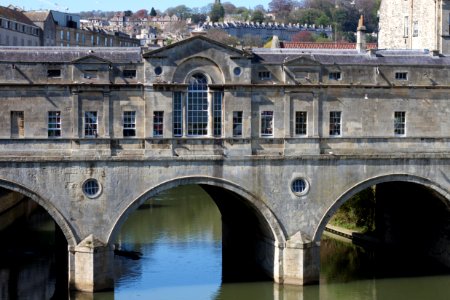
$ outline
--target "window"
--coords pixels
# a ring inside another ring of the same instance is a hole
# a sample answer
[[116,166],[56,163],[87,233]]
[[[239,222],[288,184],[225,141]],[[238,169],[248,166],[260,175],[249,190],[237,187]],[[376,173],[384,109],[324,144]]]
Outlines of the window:
[[258,78],[261,80],[270,80],[271,78],[271,73],[268,71],[259,71],[258,74]]
[[61,77],[61,70],[59,69],[48,69],[47,72],[47,77],[52,78]]
[[154,71],[156,75],[161,75],[162,73],[162,67],[160,66],[158,66],[154,68]]
[[261,114],[261,136],[273,136],[273,111],[262,111]]
[[413,24],[413,37],[418,37],[418,32],[419,30],[418,25],[418,21],[414,21]]
[[183,94],[182,92],[174,92],[173,99],[173,136],[178,137],[183,135],[183,129],[182,125],[183,121],[183,116],[182,112],[183,104],[182,102]]
[[61,115],[60,111],[49,111],[48,114],[48,137],[61,137]]
[[204,75],[200,74],[196,74],[191,77],[188,88],[187,103],[187,134],[190,136],[203,136],[208,134],[208,94],[207,79]]
[[85,137],[97,137],[98,133],[98,127],[97,112],[95,111],[87,111],[86,113],[85,111],[84,124],[84,131]]
[[223,93],[221,92],[214,92],[213,95],[213,128],[214,136],[222,136],[222,105]]
[[123,70],[123,77],[126,78],[130,78],[128,79],[135,78],[136,78],[136,70]]
[[307,133],[307,112],[303,111],[297,111],[295,114],[295,134],[298,135],[306,135]]
[[330,72],[329,75],[329,80],[340,80],[341,78],[341,72]]
[[164,112],[162,111],[154,111],[153,118],[153,136],[156,137],[162,137],[163,135],[163,130],[164,116]]
[[62,29],[60,32],[60,39],[63,40],[64,40],[64,32]]
[[408,16],[404,16],[404,36],[405,38],[409,36],[409,18]]
[[341,134],[341,112],[339,111],[331,111],[330,113],[330,117],[329,132],[330,136],[340,136]]
[[300,196],[304,195],[308,192],[309,188],[309,184],[305,179],[301,178],[298,178],[291,182],[291,188],[292,192],[298,196]]
[[241,111],[234,111],[233,114],[233,137],[241,137],[242,135],[242,130],[243,116],[243,112]]
[[14,138],[23,138],[24,136],[24,112],[22,111],[11,111],[11,137]]
[[134,111],[127,111],[123,112],[123,136],[126,137],[131,137],[136,136],[136,112]]
[[79,39],[79,34],[80,33],[76,32],[75,39],[78,45]]
[[67,35],[67,41],[70,41],[70,31],[67,31],[66,37]]
[[403,111],[396,111],[394,114],[394,134],[397,135],[405,135],[405,133],[406,113]]
[[234,75],[236,76],[240,76],[242,71],[243,70],[239,67],[235,67],[233,70]]
[[96,179],[87,179],[83,184],[82,188],[85,195],[90,198],[94,198],[100,195],[101,191],[101,189],[100,185]]
[[407,74],[409,73],[405,72],[396,72],[395,75],[395,79],[398,80],[407,80]]
[[97,78],[97,70],[85,70],[83,74],[83,77],[87,79],[93,79]]

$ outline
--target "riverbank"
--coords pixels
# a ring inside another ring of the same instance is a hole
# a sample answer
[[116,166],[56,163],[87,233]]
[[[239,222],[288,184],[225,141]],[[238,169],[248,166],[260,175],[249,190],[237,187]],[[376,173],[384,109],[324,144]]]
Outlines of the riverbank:
[[357,230],[353,230],[340,227],[328,224],[325,228],[324,234],[329,235],[335,238],[346,240],[361,244],[379,244],[380,240],[377,238],[366,233],[361,232]]

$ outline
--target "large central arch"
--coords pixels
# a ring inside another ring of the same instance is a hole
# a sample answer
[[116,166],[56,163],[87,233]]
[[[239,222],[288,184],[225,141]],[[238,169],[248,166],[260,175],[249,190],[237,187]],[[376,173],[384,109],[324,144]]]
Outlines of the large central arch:
[[[113,226],[108,236],[108,244],[114,243],[120,231],[120,229],[130,214],[146,201],[164,191],[183,185],[199,185],[209,194],[218,207],[222,214],[222,222],[224,222],[225,211],[229,221],[234,211],[239,214],[246,206],[254,217],[250,219],[263,226],[259,227],[263,233],[260,242],[265,245],[263,252],[271,253],[256,258],[265,271],[268,276],[272,277],[277,282],[281,281],[282,273],[282,250],[286,241],[284,232],[280,223],[274,214],[266,204],[255,196],[244,189],[237,184],[218,178],[203,176],[193,176],[176,178],[159,184],[150,189],[131,202],[120,214],[118,219]],[[228,193],[238,196],[227,204],[227,198],[222,196]],[[238,239],[244,237],[238,227],[232,226],[235,233],[241,234]],[[255,237],[250,234],[246,237],[253,240]],[[242,232],[246,232],[246,228],[242,228]],[[238,199],[239,205],[233,200]],[[233,246],[239,245],[239,243],[233,243]],[[236,205],[236,210],[233,209],[233,205]],[[245,251],[249,249],[241,248]]]
[[450,206],[450,191],[445,190],[444,188],[428,179],[414,175],[406,174],[389,174],[387,175],[381,175],[367,179],[353,186],[340,195],[336,201],[327,209],[315,231],[313,240],[316,242],[320,242],[323,233],[326,226],[332,217],[342,205],[352,197],[362,191],[372,186],[383,183],[400,181],[398,182],[406,182],[418,184],[426,187],[433,191],[438,195],[447,200],[447,202]]

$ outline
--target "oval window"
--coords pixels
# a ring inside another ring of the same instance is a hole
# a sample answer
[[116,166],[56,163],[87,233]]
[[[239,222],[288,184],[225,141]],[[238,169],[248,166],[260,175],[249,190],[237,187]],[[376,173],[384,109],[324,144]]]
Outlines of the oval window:
[[156,67],[155,67],[154,71],[156,75],[161,75],[162,73],[162,67],[160,66]]
[[100,195],[101,191],[101,189],[100,185],[96,179],[89,179],[85,181],[83,185],[83,191],[86,196],[90,198],[94,198]]
[[240,67],[235,67],[233,71],[236,76],[239,76],[240,75],[242,71]]
[[298,178],[294,180],[291,185],[292,192],[297,195],[303,195],[307,193],[309,188],[309,184],[308,183],[305,179],[301,178]]

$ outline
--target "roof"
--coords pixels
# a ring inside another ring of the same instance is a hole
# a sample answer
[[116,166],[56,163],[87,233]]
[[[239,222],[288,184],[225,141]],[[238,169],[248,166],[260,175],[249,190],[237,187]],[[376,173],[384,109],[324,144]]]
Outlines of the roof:
[[277,48],[273,49],[257,48],[253,48],[254,57],[254,61],[264,64],[284,64],[299,58],[304,57],[323,65],[365,65],[380,66],[384,65],[403,66],[450,66],[450,56],[432,56],[428,50],[374,50],[360,53],[356,50],[340,49],[283,49]]
[[1,6],[0,7],[0,17],[10,20],[29,25],[36,27],[37,27],[23,12],[5,7]]
[[49,14],[52,18],[50,11],[27,11],[23,13],[32,21],[35,22],[42,22],[46,21],[49,16]]
[[[356,43],[338,42],[319,42],[321,43],[313,42],[280,42],[280,48],[286,48],[309,49],[356,49]],[[375,49],[377,48],[377,44],[375,43],[367,43],[366,46],[367,49]]]
[[128,48],[122,47],[97,47],[93,48],[83,47],[0,47],[0,62],[15,62],[34,63],[38,62],[57,63],[70,63],[79,59],[93,55],[103,60],[112,62],[113,63],[138,63],[142,62],[141,48],[137,47]]

